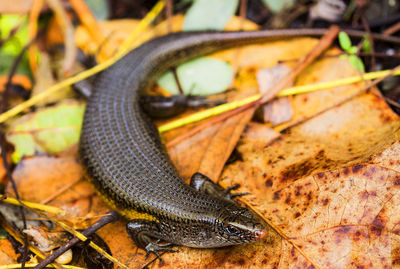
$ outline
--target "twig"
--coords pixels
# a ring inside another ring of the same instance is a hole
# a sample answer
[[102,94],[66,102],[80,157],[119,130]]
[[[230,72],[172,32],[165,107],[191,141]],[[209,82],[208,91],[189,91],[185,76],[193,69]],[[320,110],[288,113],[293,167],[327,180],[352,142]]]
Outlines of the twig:
[[257,102],[260,104],[262,104],[270,100],[283,89],[291,84],[298,75],[320,55],[328,48],[330,47],[332,43],[335,39],[339,32],[339,27],[334,25],[330,27],[326,34],[322,37],[319,43],[312,49],[310,53],[306,55],[304,59],[297,64],[293,69],[293,71],[282,79]]
[[391,35],[396,32],[400,30],[400,22],[397,22],[397,23],[388,28],[384,31],[383,30],[383,34],[387,35]]
[[[240,112],[242,107],[247,108],[255,104],[255,101],[261,98],[261,94],[257,94],[241,100],[238,100],[192,114],[186,117],[161,125],[158,129],[160,133],[162,133],[179,127],[205,119],[212,116],[216,116],[213,120],[209,121],[214,123],[226,118],[224,115],[228,116],[235,115],[236,112],[232,113],[232,111]],[[392,73],[390,69],[362,74],[363,76],[358,75],[326,82],[320,82],[312,84],[295,86],[290,88],[285,89],[278,93],[278,97],[286,96],[305,93],[321,90],[326,90],[332,88],[343,86],[363,81],[375,79],[385,76],[389,73],[398,76],[400,75],[400,69]],[[196,128],[196,130],[200,130],[203,128]]]
[[17,25],[12,29],[11,30],[8,35],[8,36],[3,39],[0,39],[0,47],[4,45],[6,43],[13,37],[15,36],[15,35],[18,31],[20,27],[19,23],[18,25]]
[[[2,100],[0,108],[0,111],[3,112],[7,109],[8,97],[11,87],[12,83],[12,79],[15,74],[24,54],[32,43],[33,43],[35,39],[32,39],[29,43],[25,45],[15,60],[10,70],[4,92],[3,92],[2,96]],[[11,169],[7,160],[7,153],[5,137],[4,131],[4,127],[1,123],[0,128],[0,141],[1,155],[4,167],[6,171],[6,174],[11,184],[17,200],[21,200],[20,199],[19,193],[15,182],[12,176]],[[24,234],[24,250],[22,254],[21,268],[25,268],[25,263],[27,258],[28,252],[28,241],[27,236],[28,235]],[[23,208],[19,205],[19,209],[23,223],[23,228],[26,229],[27,227],[25,214]]]
[[[66,224],[51,216],[43,213],[40,211],[29,208],[31,210],[40,216],[47,219],[47,220],[51,221],[62,228],[81,240],[82,241],[86,241],[87,237]],[[128,267],[122,263],[117,259],[109,254],[104,250],[93,242],[89,241],[88,245],[101,254],[106,258],[113,262],[119,267],[128,269]]]
[[397,102],[385,96],[382,97],[387,101],[385,102],[387,102],[391,105],[399,109],[400,109],[400,104]]
[[172,67],[171,69],[172,73],[177,85],[179,93],[182,95],[184,94],[184,92],[181,84],[177,73],[177,69],[176,67]]
[[[3,229],[9,234],[11,238],[15,239],[19,243],[23,244],[24,240],[20,232],[18,231],[8,223],[4,217],[0,214],[0,224]],[[44,259],[46,257],[44,253],[35,247],[31,245],[29,245],[29,250],[33,253],[40,258]],[[54,267],[58,268],[59,269],[63,269],[63,266],[56,262],[53,262]],[[18,267],[21,268],[21,267],[22,266]]]
[[[371,50],[372,53],[371,58],[371,71],[375,71],[376,69],[376,65],[375,67],[376,60],[374,54],[375,50],[374,49],[374,41],[372,37],[371,36],[372,33],[368,24],[367,20],[366,20],[364,15],[362,15],[361,18],[362,23],[367,33],[367,37]],[[361,41],[360,46],[362,46],[365,41]]]
[[241,0],[240,3],[240,30],[243,30],[243,26],[246,18],[247,0]]
[[[52,263],[55,259],[71,248],[75,245],[81,240],[76,237],[72,239],[66,244],[56,250],[50,255],[36,266],[33,268],[37,269],[41,269],[45,268],[48,264]],[[109,215],[104,216],[87,229],[82,232],[82,234],[88,237],[107,224],[114,222],[118,219],[118,216],[116,212],[112,211],[111,211]]]
[[173,0],[165,0],[166,9],[167,26],[167,32],[170,33],[171,33],[173,29],[172,25],[173,7]]

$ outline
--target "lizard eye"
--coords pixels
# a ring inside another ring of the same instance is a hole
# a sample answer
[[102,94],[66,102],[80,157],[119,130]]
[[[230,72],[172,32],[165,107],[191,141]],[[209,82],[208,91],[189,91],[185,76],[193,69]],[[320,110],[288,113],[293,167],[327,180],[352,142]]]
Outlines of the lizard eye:
[[234,235],[239,233],[240,231],[236,228],[232,226],[228,225],[230,226],[228,226],[225,228],[225,232],[230,235]]

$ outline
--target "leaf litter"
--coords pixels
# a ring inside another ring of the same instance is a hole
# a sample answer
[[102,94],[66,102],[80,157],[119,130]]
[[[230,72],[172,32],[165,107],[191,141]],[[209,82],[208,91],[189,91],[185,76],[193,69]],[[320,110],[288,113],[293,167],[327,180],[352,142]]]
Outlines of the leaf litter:
[[[216,162],[224,163],[229,156],[227,147],[234,148],[237,139],[231,137],[238,120],[247,123],[250,113],[238,114],[235,121],[215,124],[193,136],[169,148],[170,155],[182,175],[187,178],[196,171],[202,171],[217,179],[221,171],[220,183],[225,187],[237,183],[241,185],[239,192],[251,192],[240,200],[257,211],[271,225],[268,239],[252,244],[220,249],[198,250],[178,246],[180,253],[163,255],[164,263],[155,260],[154,268],[172,265],[177,269],[200,265],[204,267],[306,267],[311,266],[329,268],[357,266],[374,267],[390,267],[399,263],[398,224],[399,174],[399,121],[382,99],[371,93],[361,95],[322,114],[318,113],[355,92],[363,85],[359,83],[322,92],[309,93],[293,97],[294,116],[291,122],[272,128],[265,124],[250,122],[244,133],[237,131],[235,135],[239,141],[236,148],[242,158],[224,167]],[[89,184],[80,180],[83,176],[81,168],[74,157],[62,156],[58,157],[37,156],[21,160],[14,173],[22,199],[39,202],[56,192],[66,184],[74,183],[73,188],[61,193],[48,203],[70,209],[68,218],[74,225],[87,226],[91,218],[104,214],[108,209]],[[239,71],[234,83],[237,88],[251,90],[256,88],[255,68],[271,67],[282,61],[299,58],[315,46],[316,40],[304,38],[246,47],[239,52],[247,57],[239,57]],[[114,257],[131,267],[141,266],[147,263],[144,251],[136,248],[125,232],[125,220],[105,226],[99,233],[110,247]],[[350,64],[342,59],[325,58],[314,63],[297,78],[296,85],[335,79],[355,73]],[[215,54],[224,59],[234,57],[234,50]],[[220,129],[225,133],[225,139],[212,140]],[[172,138],[167,133],[164,137],[167,142]],[[183,132],[190,127],[185,127],[175,133]],[[303,121],[313,115],[318,115],[310,120]]]

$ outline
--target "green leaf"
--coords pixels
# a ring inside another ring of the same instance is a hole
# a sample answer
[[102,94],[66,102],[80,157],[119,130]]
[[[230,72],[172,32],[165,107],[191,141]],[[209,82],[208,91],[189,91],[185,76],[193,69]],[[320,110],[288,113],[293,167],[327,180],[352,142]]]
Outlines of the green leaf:
[[262,1],[268,8],[273,14],[278,13],[287,8],[289,8],[297,1],[293,0],[278,0],[280,1],[274,0],[262,0]]
[[226,24],[229,20],[234,14],[238,6],[239,0],[216,0],[212,1],[206,0],[196,0],[190,8],[187,13],[184,19],[183,26],[183,30],[186,31],[211,30],[223,30]]
[[362,72],[364,72],[365,68],[363,63],[361,59],[357,56],[353,54],[349,56],[349,60],[353,67],[359,71]]
[[[181,85],[185,94],[198,95],[205,95],[218,93],[224,91],[231,84],[233,76],[233,70],[230,64],[218,59],[201,57],[187,62],[177,67],[177,74]],[[178,94],[179,92],[177,84],[171,71],[168,71],[159,77],[158,81],[157,81],[160,86],[172,94]]]
[[14,15],[0,15],[0,28],[1,38],[5,38],[8,37],[12,30],[18,27],[17,31],[13,37],[1,47],[1,52],[7,54],[18,55],[22,49],[28,42],[28,27],[27,29],[28,16]]
[[86,0],[86,3],[91,10],[94,16],[97,20],[105,20],[109,18],[110,12],[108,2],[107,0]]
[[81,102],[75,101],[66,101],[55,106],[46,108],[33,113],[28,114],[24,116],[12,123],[6,136],[8,141],[16,147],[12,157],[13,162],[18,162],[24,156],[33,155],[38,152],[55,153],[64,151],[79,140],[85,105]]
[[371,45],[369,41],[367,34],[364,38],[362,46],[362,51],[367,52],[365,53],[370,53],[372,52]]
[[349,50],[347,52],[350,54],[356,54],[358,49],[356,46],[351,46]]
[[345,32],[341,31],[338,36],[340,46],[344,51],[349,52],[349,51],[352,46],[352,44],[349,36]]
[[[6,53],[1,50],[0,51],[0,75],[3,75],[8,76],[8,75],[13,64],[17,56],[12,54]],[[17,68],[17,74],[23,74],[29,77],[30,77],[31,74],[27,54],[25,54]]]

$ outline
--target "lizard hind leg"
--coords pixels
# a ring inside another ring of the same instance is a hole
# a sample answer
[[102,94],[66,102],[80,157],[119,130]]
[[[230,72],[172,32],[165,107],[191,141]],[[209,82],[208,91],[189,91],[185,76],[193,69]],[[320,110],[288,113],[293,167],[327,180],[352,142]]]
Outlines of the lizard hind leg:
[[128,233],[136,245],[140,248],[144,249],[146,252],[146,259],[151,252],[156,255],[161,262],[161,255],[166,252],[177,252],[176,249],[169,248],[171,245],[171,243],[160,243],[160,228],[158,222],[141,219],[133,219],[128,222],[126,227]]

